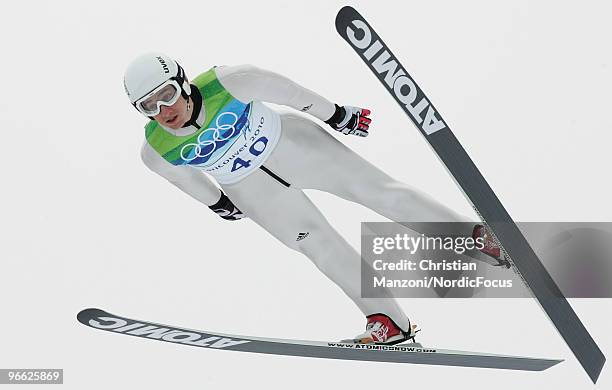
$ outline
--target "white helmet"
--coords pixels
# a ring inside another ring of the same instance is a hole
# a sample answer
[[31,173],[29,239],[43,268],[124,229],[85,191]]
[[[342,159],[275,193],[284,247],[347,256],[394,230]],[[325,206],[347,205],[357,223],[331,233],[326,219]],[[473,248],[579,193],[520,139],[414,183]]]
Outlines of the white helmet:
[[[173,105],[180,95],[187,99],[191,93],[191,88],[186,78],[183,68],[174,60],[165,54],[159,53],[147,53],[138,57],[129,64],[124,76],[124,86],[131,103],[143,114],[150,117],[158,114],[161,105]],[[143,107],[142,102],[155,95],[159,90],[168,85],[173,85],[176,93],[173,95],[164,94],[165,98],[157,101],[153,104],[154,109],[150,107]]]

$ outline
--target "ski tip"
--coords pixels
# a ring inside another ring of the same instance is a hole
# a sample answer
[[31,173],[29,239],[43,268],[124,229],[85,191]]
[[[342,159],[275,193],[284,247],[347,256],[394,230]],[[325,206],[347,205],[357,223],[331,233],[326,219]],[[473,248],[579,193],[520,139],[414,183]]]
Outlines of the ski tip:
[[361,18],[360,14],[352,7],[347,5],[341,8],[337,13],[335,21],[336,29],[340,32],[346,28],[347,22],[356,18]]
[[88,325],[89,320],[94,317],[106,315],[107,313],[102,310],[95,308],[88,308],[80,311],[77,315],[77,320],[81,323],[85,325]]

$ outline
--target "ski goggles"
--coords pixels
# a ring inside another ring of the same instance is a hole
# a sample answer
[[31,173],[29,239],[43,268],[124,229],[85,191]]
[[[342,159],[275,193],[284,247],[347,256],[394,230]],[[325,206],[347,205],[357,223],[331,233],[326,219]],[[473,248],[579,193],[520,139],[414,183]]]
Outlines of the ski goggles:
[[134,104],[138,111],[145,115],[150,117],[158,115],[161,110],[161,106],[171,106],[176,103],[181,94],[181,88],[176,80],[170,79],[160,85],[143,97],[137,100]]

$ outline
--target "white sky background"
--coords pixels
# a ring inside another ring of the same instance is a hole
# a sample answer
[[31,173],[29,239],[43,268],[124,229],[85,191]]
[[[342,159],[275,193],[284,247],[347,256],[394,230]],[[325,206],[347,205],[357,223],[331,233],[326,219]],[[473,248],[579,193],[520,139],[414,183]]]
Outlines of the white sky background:
[[[0,125],[3,130],[0,244],[0,300],[2,307],[0,368],[47,367],[65,368],[65,389],[102,388],[112,385],[158,388],[319,387],[365,388],[425,385],[432,388],[461,383],[476,389],[563,385],[567,388],[593,388],[585,374],[534,300],[401,300],[408,314],[422,327],[421,342],[444,348],[567,359],[563,364],[541,373],[348,362],[268,356],[197,349],[96,332],[77,324],[76,313],[84,307],[98,307],[128,317],[220,332],[303,339],[335,340],[357,334],[364,325],[360,312],[306,258],[287,249],[251,221],[227,223],[146,169],[138,157],[145,120],[130,106],[122,86],[123,71],[133,56],[155,49],[175,57],[192,77],[214,65],[248,63],[277,71],[339,103],[372,107],[373,124],[370,138],[340,137],[343,142],[395,177],[424,190],[463,213],[472,215],[470,207],[415,128],[335,30],[334,18],[343,1],[272,2],[148,1],[98,5],[88,2],[21,1],[4,5],[0,24],[3,83],[0,98]],[[610,5],[607,1],[461,1],[353,1],[429,96],[514,218],[523,221],[611,221],[612,187],[609,182],[612,72]],[[359,246],[359,221],[384,221],[371,211],[320,192],[308,193],[353,245]],[[612,350],[612,339],[605,319],[612,307],[609,300],[572,300],[572,304],[605,353]],[[605,366],[598,388],[610,387],[612,376]]]

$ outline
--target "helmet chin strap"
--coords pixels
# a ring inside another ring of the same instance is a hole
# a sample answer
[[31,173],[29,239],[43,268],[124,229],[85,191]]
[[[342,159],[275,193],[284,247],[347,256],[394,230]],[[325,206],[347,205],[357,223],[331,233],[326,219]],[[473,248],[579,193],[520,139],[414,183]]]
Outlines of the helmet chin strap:
[[[191,102],[190,104],[191,98],[189,97],[187,97],[187,102],[186,113],[189,114],[189,112],[191,108]],[[191,119],[192,115],[188,115],[189,118],[183,125],[182,127],[185,127],[193,120]]]
[[191,93],[187,99],[187,113],[191,110],[191,114],[188,121],[183,124],[183,127],[192,126],[196,127],[197,130],[203,125],[196,122],[202,108],[200,107],[202,103],[202,98],[200,92],[195,88],[191,88]]

